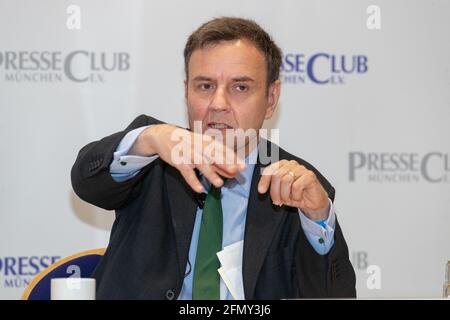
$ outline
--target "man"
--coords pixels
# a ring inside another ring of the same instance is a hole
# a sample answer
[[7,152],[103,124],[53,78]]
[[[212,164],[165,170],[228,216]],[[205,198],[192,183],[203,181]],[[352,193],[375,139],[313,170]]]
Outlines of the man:
[[[355,297],[355,275],[348,257],[348,250],[333,208],[334,188],[314,167],[280,148],[278,159],[265,167],[258,149],[277,150],[277,146],[256,136],[264,121],[273,115],[280,95],[279,71],[281,62],[281,51],[265,31],[252,21],[236,18],[218,18],[205,23],[189,37],[184,52],[186,76],[185,91],[190,130],[181,129],[144,115],[139,116],[125,130],[91,143],[82,148],[72,169],[72,182],[75,192],[85,201],[106,209],[117,211],[108,248],[94,275],[97,280],[97,299],[269,299],[331,297]],[[212,138],[216,134],[238,129],[257,132],[239,143],[235,138],[221,141]],[[216,155],[231,154],[234,161],[218,161]],[[200,132],[193,132],[197,120],[201,123]],[[181,162],[173,150],[181,150]],[[204,150],[212,147],[216,151],[209,154]],[[259,148],[251,147],[256,138]],[[244,157],[235,157],[241,150]]]

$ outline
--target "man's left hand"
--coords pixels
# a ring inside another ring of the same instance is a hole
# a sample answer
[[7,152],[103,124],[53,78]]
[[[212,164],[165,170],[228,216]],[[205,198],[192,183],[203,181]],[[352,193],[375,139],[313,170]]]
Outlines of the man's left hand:
[[272,164],[264,169],[258,185],[258,192],[262,194],[267,192],[270,186],[270,195],[274,204],[279,206],[284,205],[298,208],[310,219],[315,221],[327,219],[329,210],[329,202],[327,193],[317,178],[313,171],[307,169],[294,160],[281,160]]

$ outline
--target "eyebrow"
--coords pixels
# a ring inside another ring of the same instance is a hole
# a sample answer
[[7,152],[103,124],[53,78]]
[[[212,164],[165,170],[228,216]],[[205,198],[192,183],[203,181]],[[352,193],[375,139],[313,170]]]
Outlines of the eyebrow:
[[255,80],[247,76],[244,76],[240,77],[233,78],[231,79],[235,82],[254,82]]
[[195,81],[212,81],[212,78],[204,76],[197,76],[192,80]]
[[[233,78],[231,79],[235,82],[254,82],[255,80],[247,76],[242,76]],[[192,80],[195,81],[213,81],[213,79],[209,77],[205,76],[197,76]]]

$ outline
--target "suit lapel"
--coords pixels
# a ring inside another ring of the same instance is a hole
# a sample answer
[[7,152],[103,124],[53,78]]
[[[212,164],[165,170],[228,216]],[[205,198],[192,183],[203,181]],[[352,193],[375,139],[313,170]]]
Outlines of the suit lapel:
[[184,179],[178,171],[178,170],[167,164],[165,174],[165,178],[166,182],[168,203],[174,229],[177,246],[176,247],[178,257],[181,279],[184,278],[185,271],[189,250],[193,227],[194,226],[196,210],[198,205],[193,196],[195,194],[187,184]]
[[257,188],[261,175],[261,171],[263,167],[260,162],[258,156],[258,161],[254,169],[248,203],[246,226],[244,240],[243,265],[243,278],[245,297],[247,299],[252,299],[254,294],[256,283],[269,247],[276,231],[284,216],[282,208],[275,208],[271,200],[269,191],[264,195],[259,194]]

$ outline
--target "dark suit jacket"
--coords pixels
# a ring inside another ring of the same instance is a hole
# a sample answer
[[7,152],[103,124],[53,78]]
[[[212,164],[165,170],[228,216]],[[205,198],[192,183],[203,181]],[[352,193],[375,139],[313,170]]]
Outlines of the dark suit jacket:
[[[195,194],[186,183],[178,171],[159,158],[147,166],[135,177],[128,181],[119,183],[112,179],[109,169],[113,154],[122,138],[132,129],[162,122],[141,114],[125,130],[91,143],[81,149],[71,172],[72,184],[75,191],[80,198],[98,207],[116,211],[116,219],[112,228],[109,245],[94,274],[97,281],[97,299],[173,299],[178,297],[183,284],[197,205]],[[336,221],[335,243],[330,252],[323,256],[317,254],[305,237],[296,208],[273,206],[269,193],[261,195],[256,191],[262,165],[258,162],[254,170],[249,198],[245,231],[243,261],[243,280],[246,299],[314,298],[341,297],[352,297],[356,296],[354,271],[348,257],[348,249],[340,227]],[[334,200],[335,191],[328,181],[310,164],[279,148],[280,159],[295,160],[314,172],[328,193],[330,199]]]

